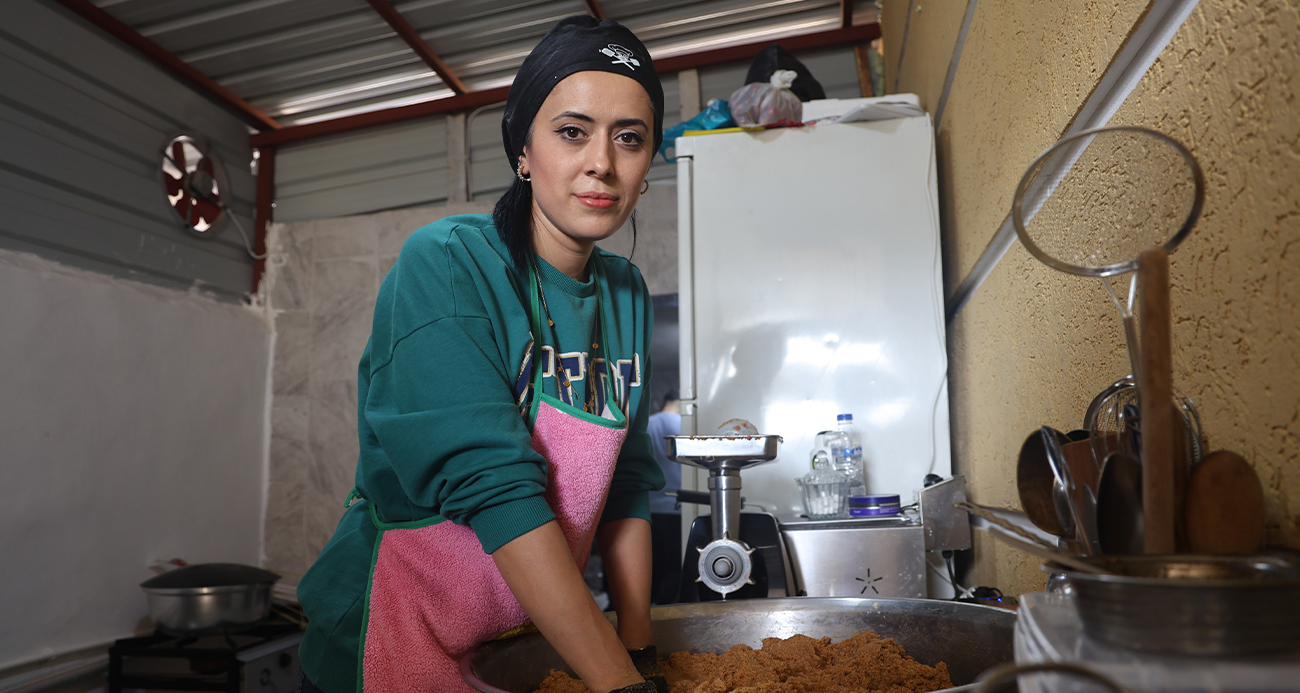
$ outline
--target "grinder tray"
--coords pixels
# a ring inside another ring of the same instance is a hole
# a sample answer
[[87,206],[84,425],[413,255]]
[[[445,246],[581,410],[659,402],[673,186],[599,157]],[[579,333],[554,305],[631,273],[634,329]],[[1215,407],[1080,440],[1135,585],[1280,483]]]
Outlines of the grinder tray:
[[697,435],[693,436],[665,436],[667,457],[672,461],[708,469],[723,463],[732,468],[743,468],[774,460],[777,454],[778,445],[783,439],[778,435],[726,436],[721,435]]

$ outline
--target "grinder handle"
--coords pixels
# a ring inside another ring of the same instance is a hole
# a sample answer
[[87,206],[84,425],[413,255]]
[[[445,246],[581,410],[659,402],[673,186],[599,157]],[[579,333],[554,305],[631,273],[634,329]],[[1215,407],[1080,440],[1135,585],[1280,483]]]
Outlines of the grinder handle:
[[707,492],[684,490],[679,490],[675,492],[665,492],[665,495],[676,496],[678,503],[690,503],[704,505],[710,505],[710,494]]
[[[683,490],[679,490],[674,492],[665,492],[665,495],[672,496],[676,498],[679,504],[684,503],[690,503],[702,505],[711,505],[710,494],[706,492]],[[745,499],[742,495],[741,500],[741,508],[745,508]]]

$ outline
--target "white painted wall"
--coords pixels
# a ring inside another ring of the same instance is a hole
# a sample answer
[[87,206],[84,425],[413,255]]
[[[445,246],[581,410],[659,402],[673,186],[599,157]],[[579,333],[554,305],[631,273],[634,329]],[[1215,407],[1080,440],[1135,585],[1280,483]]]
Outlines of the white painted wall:
[[0,251],[0,540],[0,668],[133,634],[147,610],[138,583],[151,576],[148,563],[180,556],[192,562],[225,561],[259,564],[266,460],[269,325],[258,310],[70,268],[30,255]]

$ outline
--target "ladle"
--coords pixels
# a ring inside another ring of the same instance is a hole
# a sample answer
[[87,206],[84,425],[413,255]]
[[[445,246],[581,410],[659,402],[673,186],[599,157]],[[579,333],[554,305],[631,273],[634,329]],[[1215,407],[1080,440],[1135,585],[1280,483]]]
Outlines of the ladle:
[[1144,541],[1144,531],[1142,505],[1142,468],[1138,461],[1128,454],[1117,452],[1109,455],[1104,462],[1098,489],[1097,506],[1098,537],[1101,550],[1106,555],[1136,555],[1143,553]]
[[1040,431],[1035,431],[1025,439],[1020,451],[1017,464],[1017,487],[1021,506],[1026,515],[1035,526],[1050,534],[1068,539],[1073,539],[1073,532],[1067,533],[1058,514],[1053,494],[1054,476],[1049,465],[1044,440]]
[[1045,425],[1040,431],[1055,480],[1053,491],[1058,512],[1065,511],[1061,518],[1062,525],[1070,524],[1072,528],[1072,538],[1078,542],[1084,555],[1097,555],[1100,551],[1096,536],[1095,500],[1090,490],[1077,482],[1063,451],[1061,439],[1065,436]]

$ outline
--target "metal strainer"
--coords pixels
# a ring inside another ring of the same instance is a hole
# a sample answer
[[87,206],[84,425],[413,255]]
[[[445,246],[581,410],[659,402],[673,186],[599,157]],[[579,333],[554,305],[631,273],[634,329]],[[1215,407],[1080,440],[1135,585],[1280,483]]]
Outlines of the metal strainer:
[[[1083,427],[1092,433],[1090,440],[1095,459],[1100,463],[1113,453],[1125,453],[1136,458],[1141,455],[1137,437],[1140,432],[1140,424],[1137,420],[1138,394],[1137,386],[1132,376],[1125,376],[1112,384],[1095,397],[1086,412]],[[1185,461],[1190,466],[1200,461],[1205,453],[1199,413],[1193,401],[1175,386],[1173,392],[1173,403],[1181,419],[1181,440],[1178,445],[1185,453]]]
[[1013,205],[1013,221],[1021,241],[1034,256],[1053,268],[1076,275],[1105,277],[1135,271],[1139,252],[1158,244],[1171,254],[1192,229],[1204,201],[1204,176],[1196,160],[1182,144],[1160,132],[1140,127],[1120,126],[1084,130],[1063,139],[1041,154],[1028,168],[1017,189]]
[[1152,246],[1161,246],[1171,255],[1193,227],[1203,207],[1205,183],[1201,167],[1184,145],[1162,133],[1141,127],[1118,126],[1085,130],[1060,140],[1033,161],[1020,181],[1012,204],[1012,218],[1019,238],[1029,252],[1046,265],[1070,274],[1098,277],[1122,317],[1133,374],[1138,376],[1138,341],[1132,311],[1136,282],[1131,283],[1127,302],[1121,302],[1107,278],[1136,271],[1140,252]]

